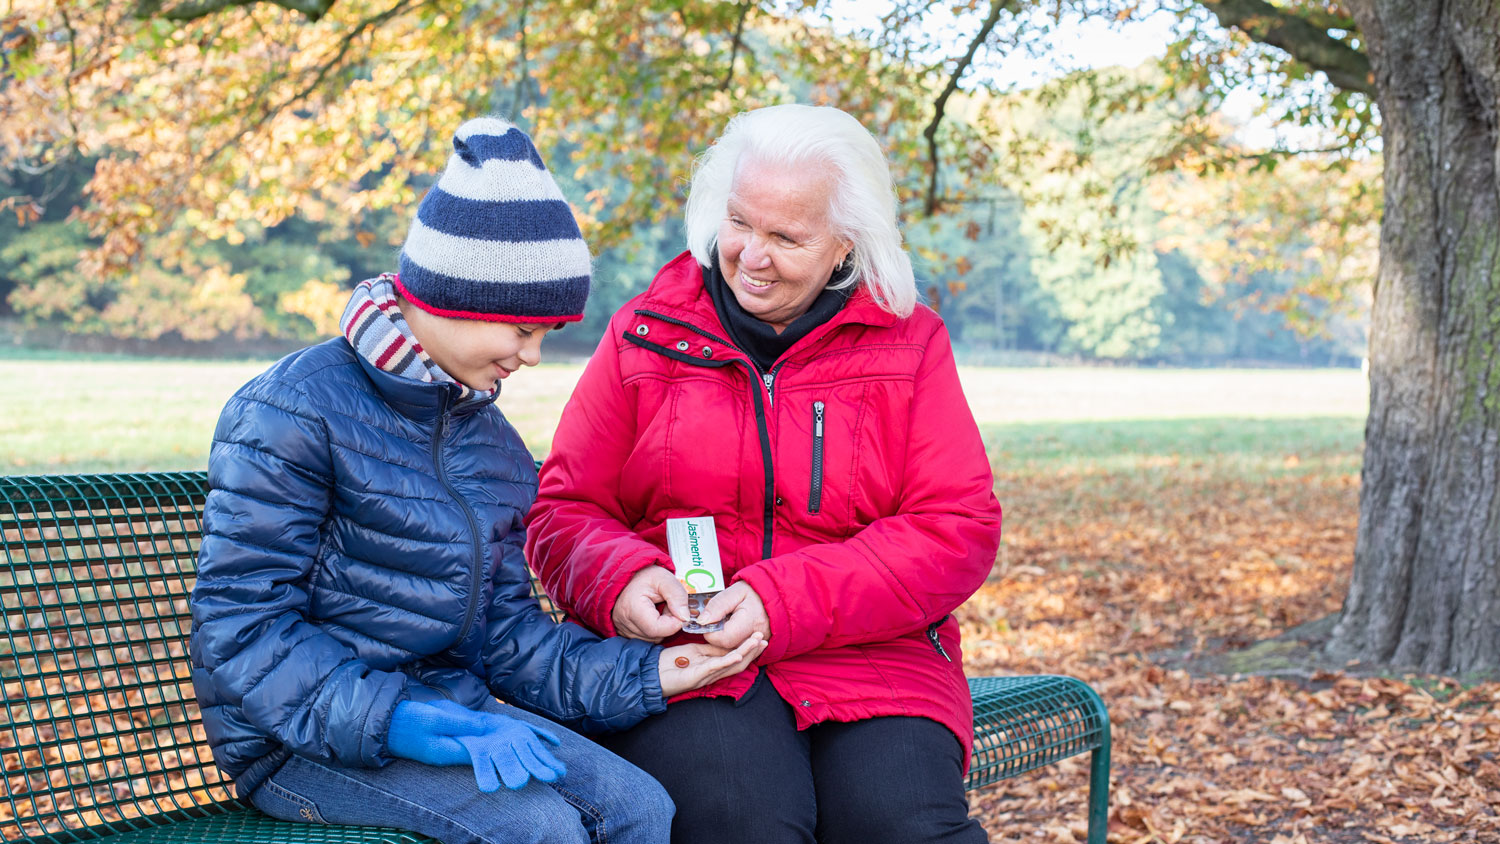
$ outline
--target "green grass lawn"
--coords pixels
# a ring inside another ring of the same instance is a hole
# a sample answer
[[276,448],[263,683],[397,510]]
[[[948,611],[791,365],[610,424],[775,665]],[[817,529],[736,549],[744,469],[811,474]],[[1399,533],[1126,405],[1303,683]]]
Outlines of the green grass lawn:
[[1363,418],[1355,416],[1299,418],[1204,418],[1007,423],[981,427],[996,476],[996,493],[1012,517],[1033,518],[1041,514],[1063,523],[1111,512],[1118,514],[1164,511],[1189,506],[1194,496],[1227,507],[1274,500],[1283,508],[1302,509],[1333,488],[1345,487],[1359,472],[1363,442]]
[[981,427],[995,468],[1021,476],[1103,473],[1154,473],[1183,476],[1211,467],[1217,476],[1238,479],[1309,475],[1345,475],[1359,470],[1364,420],[1356,415],[1300,418],[1210,418],[1102,420],[992,424]]
[[[1347,472],[1357,467],[1366,398],[1364,378],[1355,370],[1185,370],[1102,368],[997,369],[965,367],[960,374],[998,471],[1012,474],[1140,471],[1169,477],[1208,464],[1249,477],[1291,472]],[[55,355],[9,355],[0,361],[0,474],[194,469],[204,467],[216,417],[229,396],[270,362],[165,361]],[[535,454],[547,453],[556,421],[583,368],[574,364],[544,364],[507,381],[499,403]]]
[[0,406],[5,407],[0,423],[0,472],[11,474],[188,469],[204,467],[213,427],[220,408],[236,388],[265,368],[266,363],[154,361],[90,357],[49,359],[0,360]]

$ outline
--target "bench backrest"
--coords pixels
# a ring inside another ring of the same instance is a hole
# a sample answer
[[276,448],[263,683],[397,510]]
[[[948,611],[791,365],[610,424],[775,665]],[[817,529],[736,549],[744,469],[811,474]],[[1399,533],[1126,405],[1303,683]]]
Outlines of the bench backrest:
[[[200,516],[208,488],[204,471],[126,475],[0,476],[0,609],[5,631],[0,643],[0,680],[5,702],[0,714],[0,761],[6,784],[0,804],[0,840],[56,835],[56,841],[81,841],[111,830],[134,829],[221,811],[233,800],[231,786],[212,764],[191,682],[187,643],[191,627],[189,598],[195,579]],[[533,591],[555,619],[562,616],[532,581]]]
[[55,835],[59,841],[87,840],[103,830],[147,827],[168,819],[219,811],[231,797],[229,785],[215,768],[205,742],[190,679],[186,640],[190,629],[189,602],[199,538],[198,519],[207,488],[203,472],[104,476],[0,477],[0,609],[6,630],[0,644],[0,675],[5,707],[0,714],[0,754],[7,786],[0,807],[0,837]]

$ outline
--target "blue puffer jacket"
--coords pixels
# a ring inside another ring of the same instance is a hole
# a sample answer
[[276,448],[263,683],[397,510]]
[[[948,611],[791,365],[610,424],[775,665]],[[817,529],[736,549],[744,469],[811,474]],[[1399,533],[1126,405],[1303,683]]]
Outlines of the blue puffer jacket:
[[292,354],[240,389],[224,408],[213,440],[197,585],[192,593],[192,676],[216,762],[246,797],[292,753],[345,766],[376,767],[392,761],[385,746],[391,712],[400,700],[447,697],[472,708],[489,694],[585,731],[622,730],[665,708],[657,670],[660,647],[634,640],[602,639],[573,624],[552,622],[530,595],[522,519],[537,493],[537,471],[519,436],[496,407],[486,402],[451,411],[457,385],[414,381],[377,370],[340,338]]

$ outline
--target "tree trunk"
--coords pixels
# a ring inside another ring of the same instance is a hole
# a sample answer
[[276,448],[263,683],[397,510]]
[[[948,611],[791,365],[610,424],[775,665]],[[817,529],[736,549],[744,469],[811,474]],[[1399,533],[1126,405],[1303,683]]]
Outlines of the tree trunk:
[[1497,131],[1500,89],[1500,6],[1492,0],[1359,0],[1354,11],[1372,63],[1383,125],[1385,206],[1371,330],[1370,395],[1355,564],[1351,586],[1328,648],[1331,656],[1460,675],[1500,668],[1500,365],[1495,354],[1500,344],[1500,141]]

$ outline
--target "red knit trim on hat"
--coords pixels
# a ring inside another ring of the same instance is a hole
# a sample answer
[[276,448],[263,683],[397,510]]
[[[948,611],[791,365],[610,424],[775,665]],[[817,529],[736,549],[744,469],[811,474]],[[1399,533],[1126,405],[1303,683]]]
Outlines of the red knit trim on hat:
[[541,324],[574,322],[582,319],[583,314],[569,315],[522,315],[492,314],[439,308],[424,302],[409,291],[400,280],[399,274],[391,274],[391,279],[402,297],[426,312],[446,318],[475,320],[491,322],[521,323],[528,324],[532,323]]

